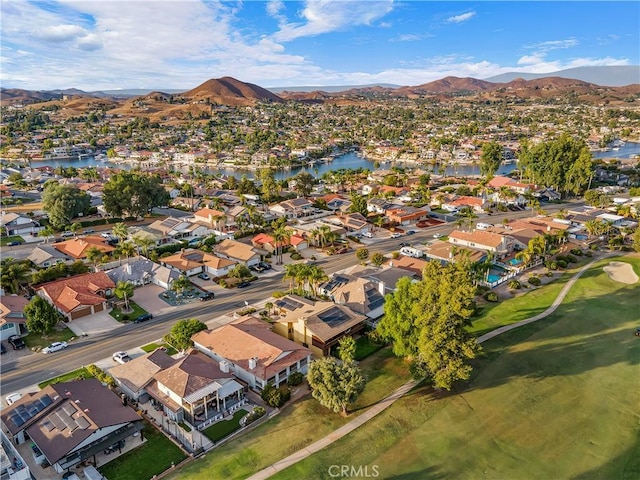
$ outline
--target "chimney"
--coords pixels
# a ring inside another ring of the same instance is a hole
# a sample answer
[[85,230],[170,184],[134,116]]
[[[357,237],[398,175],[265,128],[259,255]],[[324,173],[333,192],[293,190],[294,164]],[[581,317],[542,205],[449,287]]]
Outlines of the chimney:
[[128,275],[131,275],[132,273],[132,267],[130,263],[126,263],[125,266],[125,270]]
[[122,405],[126,407],[127,405],[127,398],[125,393],[122,393],[120,394]]
[[249,369],[252,370],[256,368],[258,358],[256,357],[251,357],[249,360]]
[[[222,373],[229,373],[229,362],[228,362],[225,360],[221,360],[219,363],[219,367]],[[251,358],[250,361],[251,363]]]
[[378,289],[380,294],[384,297],[385,295],[385,284],[383,281],[379,280],[378,283]]

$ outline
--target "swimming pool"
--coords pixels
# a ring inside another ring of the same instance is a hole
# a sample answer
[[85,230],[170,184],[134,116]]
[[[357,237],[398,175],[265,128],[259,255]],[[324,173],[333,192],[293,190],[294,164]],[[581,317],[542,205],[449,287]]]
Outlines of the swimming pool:
[[509,265],[516,266],[522,263],[523,261],[519,259],[515,258],[508,260]]
[[489,283],[493,283],[497,282],[502,278],[500,275],[490,274],[488,275],[487,276],[487,282]]

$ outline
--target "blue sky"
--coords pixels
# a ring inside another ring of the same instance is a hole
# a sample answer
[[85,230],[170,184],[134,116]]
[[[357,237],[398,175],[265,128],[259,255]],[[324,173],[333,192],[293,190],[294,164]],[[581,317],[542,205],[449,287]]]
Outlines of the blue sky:
[[445,2],[374,0],[246,1],[88,0],[35,2],[16,0],[3,0],[0,6],[0,81],[1,87],[35,89],[78,88],[88,90],[127,88],[170,89],[189,89],[211,78],[230,76],[266,87],[317,85],[359,85],[375,83],[417,85],[449,76],[484,78],[511,71],[546,73],[579,66],[640,65],[640,2],[485,2]]

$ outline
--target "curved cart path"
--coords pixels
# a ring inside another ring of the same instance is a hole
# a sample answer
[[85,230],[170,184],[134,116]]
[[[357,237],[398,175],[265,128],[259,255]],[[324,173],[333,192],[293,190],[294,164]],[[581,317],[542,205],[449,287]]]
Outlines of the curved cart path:
[[[348,434],[382,412],[418,384],[419,381],[411,380],[400,387],[389,396],[381,400],[365,412],[348,423],[312,444],[265,468],[252,475],[248,480],[263,480],[317,452]],[[506,332],[514,329],[540,320],[554,313],[578,279],[582,276],[582,274],[597,262],[607,257],[620,254],[612,252],[593,260],[585,265],[570,279],[550,306],[542,313],[515,323],[498,328],[478,338],[478,343],[482,343]]]

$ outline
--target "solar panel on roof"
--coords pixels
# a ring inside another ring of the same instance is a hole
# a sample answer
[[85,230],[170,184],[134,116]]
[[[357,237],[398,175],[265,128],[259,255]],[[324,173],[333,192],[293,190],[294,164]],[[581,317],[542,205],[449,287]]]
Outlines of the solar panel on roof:
[[36,399],[31,402],[25,403],[18,406],[9,417],[16,427],[20,427],[27,422],[37,414],[48,406],[52,404],[52,400],[48,395],[44,395]]
[[77,425],[83,430],[84,430],[90,426],[90,424],[87,420],[87,419],[83,417],[80,417],[76,419],[76,421]]
[[318,318],[325,323],[330,326],[334,326],[343,322],[349,319],[350,317],[347,313],[337,307],[332,307],[325,311],[318,314]]
[[302,303],[289,298],[283,298],[281,299],[276,301],[274,304],[280,308],[283,308],[287,310],[294,310],[299,308],[303,306],[303,304]]

